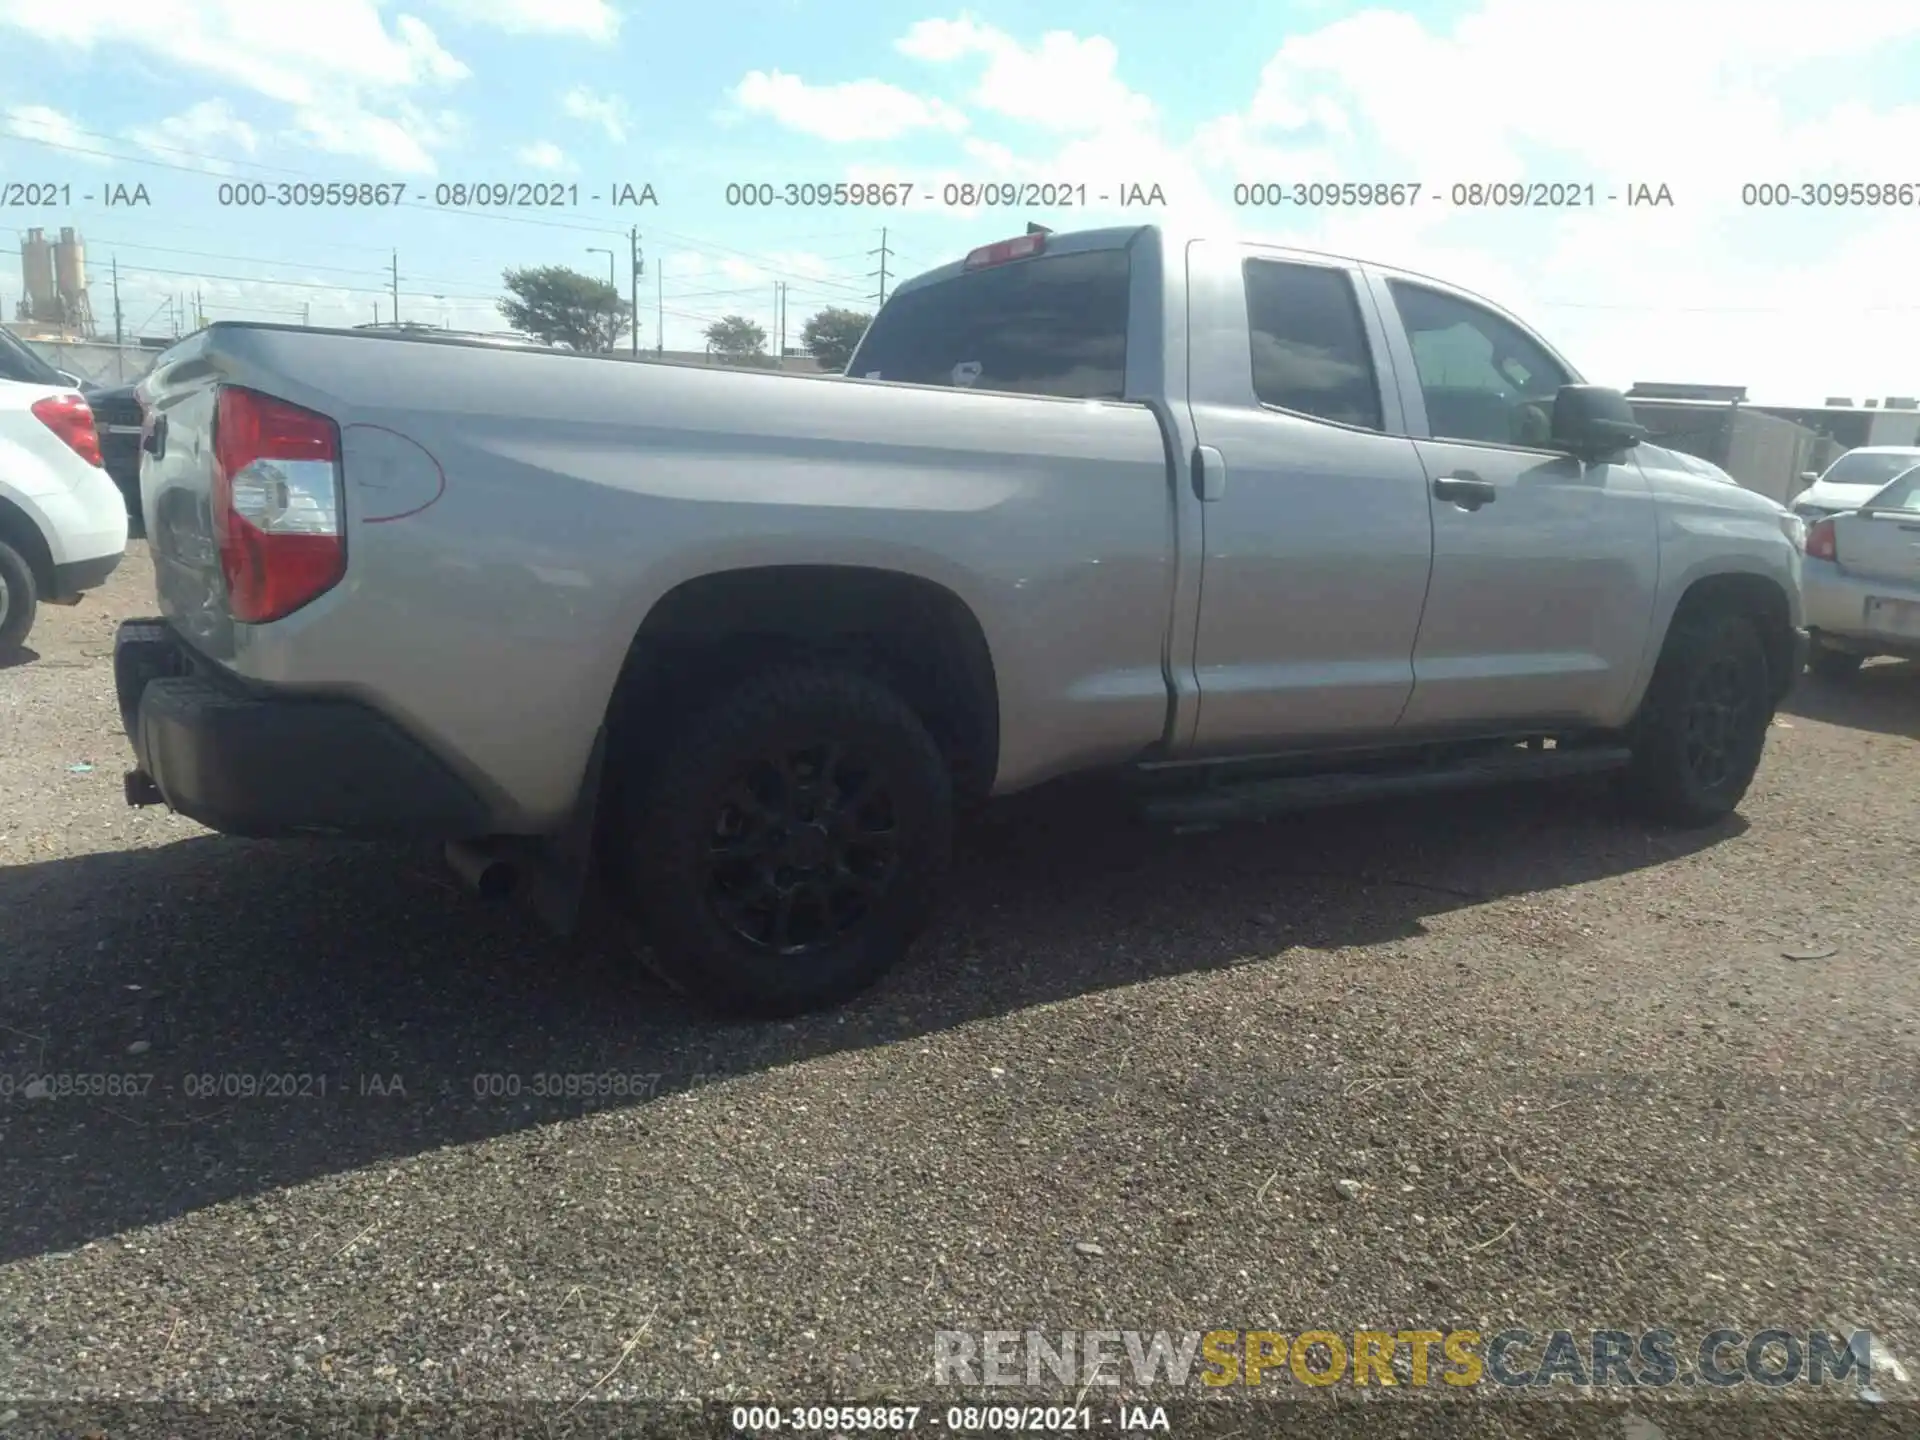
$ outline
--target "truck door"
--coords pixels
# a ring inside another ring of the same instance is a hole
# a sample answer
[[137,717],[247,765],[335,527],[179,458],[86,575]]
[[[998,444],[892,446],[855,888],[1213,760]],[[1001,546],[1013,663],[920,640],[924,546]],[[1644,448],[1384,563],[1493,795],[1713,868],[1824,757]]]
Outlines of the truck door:
[[1198,444],[1192,481],[1201,498],[1203,560],[1195,652],[1199,709],[1192,747],[1199,752],[1250,752],[1330,740],[1361,740],[1393,730],[1413,688],[1412,657],[1428,581],[1433,536],[1424,473],[1408,434],[1386,357],[1384,329],[1359,272],[1324,258],[1237,243],[1204,241],[1188,246],[1188,395]]
[[1403,381],[1403,403],[1428,485],[1434,543],[1432,576],[1413,660],[1415,683],[1401,729],[1416,732],[1551,722],[1604,725],[1620,722],[1631,700],[1651,620],[1658,575],[1657,514],[1648,483],[1630,454],[1620,463],[1586,464],[1548,446],[1553,399],[1560,386],[1578,378],[1545,346],[1507,316],[1446,288],[1368,271]]

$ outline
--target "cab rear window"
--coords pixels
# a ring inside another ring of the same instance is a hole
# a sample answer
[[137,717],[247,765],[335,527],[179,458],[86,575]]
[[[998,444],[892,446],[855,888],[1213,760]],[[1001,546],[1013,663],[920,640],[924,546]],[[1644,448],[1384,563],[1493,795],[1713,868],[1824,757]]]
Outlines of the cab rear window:
[[899,295],[882,309],[848,367],[849,376],[919,384],[1087,399],[1117,399],[1124,395],[1129,305],[1130,257],[1124,249],[1105,249],[1043,256],[982,269]]

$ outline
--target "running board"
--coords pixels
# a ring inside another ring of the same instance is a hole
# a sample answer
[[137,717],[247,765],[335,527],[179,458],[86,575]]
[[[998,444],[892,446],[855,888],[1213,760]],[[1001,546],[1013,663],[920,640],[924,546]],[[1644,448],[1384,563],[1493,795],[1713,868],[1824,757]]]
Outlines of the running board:
[[1595,747],[1560,749],[1520,749],[1404,771],[1334,772],[1218,783],[1146,799],[1140,809],[1145,818],[1154,822],[1187,825],[1249,820],[1287,812],[1335,806],[1375,799],[1463,790],[1521,782],[1534,782],[1611,772],[1628,765],[1632,753],[1624,747]]

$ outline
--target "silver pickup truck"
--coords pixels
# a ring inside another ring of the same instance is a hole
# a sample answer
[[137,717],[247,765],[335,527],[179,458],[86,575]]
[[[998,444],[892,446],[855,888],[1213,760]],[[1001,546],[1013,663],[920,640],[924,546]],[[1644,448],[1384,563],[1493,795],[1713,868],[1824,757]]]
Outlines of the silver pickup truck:
[[1590,385],[1521,322],[1483,299],[1422,276],[1315,253],[1131,227],[1000,241],[899,287],[840,377],[679,367],[449,340],[220,322],[170,348],[144,383],[142,493],[161,616],[124,625],[115,651],[119,702],[137,760],[126,793],[238,835],[431,836],[479,888],[519,884],[563,928],[598,893],[634,922],[647,963],[702,1002],[735,1012],[790,1013],[850,996],[896,962],[930,917],[961,809],[1071,772],[1120,771],[1154,815],[1193,822],[1404,790],[1613,769],[1654,818],[1710,824],[1741,801],[1803,653],[1799,521],[1701,462],[1650,446],[1619,393]]

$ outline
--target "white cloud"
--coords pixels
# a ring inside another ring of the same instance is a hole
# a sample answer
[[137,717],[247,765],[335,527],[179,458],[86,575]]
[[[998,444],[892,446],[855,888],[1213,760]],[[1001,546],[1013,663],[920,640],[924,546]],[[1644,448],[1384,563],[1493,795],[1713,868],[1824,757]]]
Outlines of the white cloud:
[[260,139],[252,126],[238,117],[225,99],[211,99],[197,103],[185,111],[146,126],[133,127],[125,133],[140,148],[171,164],[196,165],[213,173],[232,173],[233,166],[214,152],[227,149],[249,157],[257,153]]
[[[1430,192],[1473,181],[1564,180],[1618,195],[1632,182],[1671,186],[1674,207],[1632,210],[1616,202],[1567,212],[1459,212],[1444,200],[1406,211],[1330,213],[1306,218],[1299,240],[1420,268],[1487,292],[1528,318],[1597,379],[1723,380],[1778,399],[1914,387],[1908,319],[1887,308],[1914,212],[1770,212],[1741,206],[1740,185],[1750,180],[1902,179],[1883,158],[1912,153],[1920,137],[1920,107],[1871,108],[1847,72],[1896,42],[1920,40],[1920,8],[1880,0],[1829,0],[1811,26],[1801,5],[1695,0],[1680,6],[1646,0],[1488,0],[1447,27],[1433,30],[1411,15],[1372,10],[1287,39],[1267,64],[1250,104],[1212,129],[1221,182],[1250,177],[1423,180]],[[1569,37],[1577,37],[1582,74],[1619,77],[1619,102],[1600,109],[1570,97],[1564,63]]]
[[436,174],[435,151],[448,145],[463,129],[459,117],[449,112],[427,113],[403,104],[394,115],[381,115],[350,104],[304,107],[294,112],[292,137],[300,144],[331,154],[369,161],[391,172],[416,175]]
[[329,0],[324,5],[264,4],[257,0],[101,0],[64,6],[37,0],[0,0],[0,26],[20,30],[52,45],[89,50],[102,46],[145,51],[177,67],[216,77],[290,104],[320,104],[337,95],[341,85],[395,90],[467,79],[469,68],[445,50],[426,23],[403,13],[388,27],[375,0]]
[[400,14],[388,25],[379,0],[329,0],[324,4],[269,4],[256,0],[96,0],[64,6],[29,0],[0,0],[0,29],[21,32],[55,48],[143,52],[172,69],[231,84],[292,108],[294,132],[325,151],[371,160],[413,174],[433,169],[431,149],[449,130],[443,122],[422,123],[405,99],[419,90],[450,85],[470,77],[470,69],[442,46],[430,27],[415,16]]
[[44,105],[8,106],[5,115],[7,133],[57,147],[79,159],[94,164],[108,163],[105,157],[93,152],[100,149],[99,141],[84,132],[77,121],[64,113]]
[[1008,34],[964,16],[957,20],[931,19],[916,23],[895,45],[902,54],[931,63],[950,64],[966,59],[984,58],[986,65],[970,97],[974,105],[1002,117],[1064,132],[1087,133],[1152,125],[1157,109],[1148,97],[1129,88],[1117,75],[1118,51],[1111,41],[1099,36],[1082,38],[1066,31],[1048,31],[1035,46],[1027,47]]
[[515,152],[515,159],[520,163],[533,168],[561,173],[569,173],[577,168],[561,148],[550,141],[538,141],[519,147]]
[[957,133],[966,127],[966,117],[951,106],[878,80],[862,80],[830,85],[810,85],[796,76],[776,70],[749,72],[733,90],[733,99],[744,111],[768,117],[791,130],[834,143],[869,142],[896,138],[913,131],[932,129]]
[[930,18],[915,23],[904,36],[895,42],[895,48],[902,54],[933,63],[948,63],[990,49],[999,34],[981,25],[970,16],[964,15],[956,19]]
[[628,112],[625,103],[619,97],[599,95],[584,87],[574,87],[562,97],[562,109],[568,117],[599,127],[613,143],[622,144],[627,140]]
[[[1905,180],[1898,159],[1920,146],[1920,104],[1874,105],[1870,64],[1896,44],[1920,41],[1920,8],[1897,0],[1831,0],[1809,26],[1804,5],[1784,0],[1610,0],[1486,0],[1443,22],[1376,8],[1291,32],[1266,63],[1252,92],[1201,123],[1175,130],[1120,79],[1120,58],[1104,39],[1055,32],[1026,44],[969,16],[920,21],[895,42],[898,53],[971,79],[965,107],[978,129],[958,137],[944,165],[849,167],[852,180],[914,179],[919,190],[994,179],[1066,182],[1109,193],[1115,180],[1162,184],[1168,211],[979,209],[969,214],[967,244],[1034,217],[1069,228],[1129,219],[1268,233],[1294,245],[1364,256],[1443,276],[1494,298],[1529,319],[1597,380],[1724,379],[1774,399],[1913,392],[1920,383],[1908,336],[1915,307],[1899,281],[1910,270],[1915,210],[1790,212],[1742,206],[1742,181]],[[1429,199],[1408,208],[1240,208],[1231,203],[1235,181],[1419,181]],[[1451,185],[1518,180],[1593,184],[1598,205],[1571,210],[1455,208]],[[1603,199],[1636,184],[1671,187],[1672,207],[1633,208]],[[1606,77],[1604,95],[1568,78],[1571,56],[1581,76]]]
[[622,16],[608,0],[433,0],[435,8],[461,21],[490,27],[512,34],[576,35],[600,42],[610,42],[618,36]]

